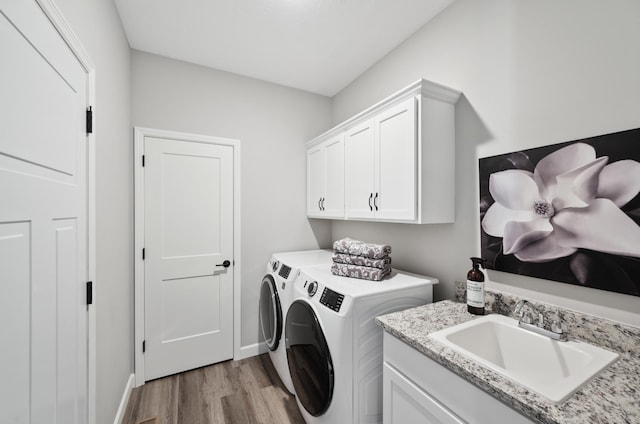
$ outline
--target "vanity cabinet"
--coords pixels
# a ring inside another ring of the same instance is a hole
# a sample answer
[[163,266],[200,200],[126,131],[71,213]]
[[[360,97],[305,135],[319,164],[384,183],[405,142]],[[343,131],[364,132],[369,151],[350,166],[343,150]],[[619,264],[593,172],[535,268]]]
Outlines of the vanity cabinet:
[[407,344],[386,332],[384,336],[383,389],[383,424],[423,423],[428,424],[470,424],[481,423],[504,424],[533,424],[534,422]]
[[308,217],[329,218],[340,218],[344,216],[344,134],[338,134],[307,150],[307,213]]
[[[351,220],[364,220],[421,224],[455,222],[455,105],[460,95],[458,91],[424,80],[420,80],[373,106],[306,144],[307,150],[307,209],[309,217]],[[324,196],[326,210],[322,210],[323,193],[317,180],[321,174],[318,170],[321,162],[317,149],[335,137],[342,137],[344,147],[343,168],[334,173],[329,163],[323,172],[335,175],[334,185],[339,185],[338,177],[342,171],[342,188],[344,195],[344,208],[341,212],[335,208],[329,214],[326,206],[328,197]]]

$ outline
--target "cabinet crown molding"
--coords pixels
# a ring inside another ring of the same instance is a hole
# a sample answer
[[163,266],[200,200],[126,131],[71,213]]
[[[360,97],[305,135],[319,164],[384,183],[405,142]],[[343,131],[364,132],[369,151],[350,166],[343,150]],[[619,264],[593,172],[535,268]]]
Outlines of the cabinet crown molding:
[[334,135],[347,130],[367,119],[371,117],[380,111],[419,94],[426,97],[452,104],[456,103],[461,95],[460,91],[445,86],[434,82],[423,79],[420,79],[380,101],[372,106],[359,113],[330,129],[324,133],[305,143],[307,149],[320,143]]

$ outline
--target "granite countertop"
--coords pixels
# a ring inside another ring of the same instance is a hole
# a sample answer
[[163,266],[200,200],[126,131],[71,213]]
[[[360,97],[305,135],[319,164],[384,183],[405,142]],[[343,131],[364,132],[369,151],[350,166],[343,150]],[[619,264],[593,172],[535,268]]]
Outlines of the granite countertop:
[[[386,331],[512,407],[534,421],[546,424],[573,423],[577,424],[594,423],[640,423],[640,329],[619,324],[571,311],[556,309],[550,312],[559,314],[567,324],[570,337],[588,342],[617,352],[621,355],[616,361],[563,403],[557,406],[537,394],[428,337],[428,334],[477,318],[466,311],[466,304],[447,300],[378,317],[376,321]],[[519,299],[514,297],[509,299],[502,295],[488,292],[488,313],[496,312],[509,315],[513,304]]]

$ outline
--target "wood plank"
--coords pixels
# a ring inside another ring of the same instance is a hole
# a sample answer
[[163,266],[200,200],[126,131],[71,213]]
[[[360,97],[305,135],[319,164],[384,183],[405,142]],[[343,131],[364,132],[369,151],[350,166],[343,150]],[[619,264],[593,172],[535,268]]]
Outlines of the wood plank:
[[271,413],[275,417],[274,423],[290,424],[305,424],[305,422],[299,411],[295,398],[287,392],[276,386],[272,386],[261,389],[261,393],[270,409]]
[[160,420],[156,417],[151,417],[153,418],[144,419],[137,422],[136,424],[160,424],[159,421]]
[[213,397],[207,392],[210,387],[206,382],[206,374],[200,369],[178,374],[180,389],[178,395],[178,423],[203,424],[211,423],[209,407],[209,403]]
[[238,361],[228,361],[160,379],[148,382],[143,386],[132,391],[122,424],[138,424],[142,420],[158,417],[158,424],[305,424],[294,397],[285,389],[267,354]]
[[159,417],[159,421],[164,424],[177,424],[177,414],[178,410],[177,405],[179,386],[179,381],[177,375],[167,377],[148,382],[144,385],[133,390],[129,404],[132,404],[132,399],[134,399],[131,409],[127,408],[127,412],[125,416],[124,424],[136,424],[138,420],[142,420],[151,417]]
[[257,424],[254,408],[248,400],[248,396],[246,392],[238,392],[233,394],[226,396],[221,399],[223,412],[224,416],[225,424]]

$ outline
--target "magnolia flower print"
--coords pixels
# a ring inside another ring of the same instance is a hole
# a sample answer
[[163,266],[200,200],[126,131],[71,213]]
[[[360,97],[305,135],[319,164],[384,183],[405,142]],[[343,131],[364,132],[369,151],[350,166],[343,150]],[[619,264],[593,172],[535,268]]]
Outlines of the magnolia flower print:
[[503,254],[513,254],[523,262],[545,262],[570,255],[582,248],[607,253],[640,258],[640,227],[620,209],[640,192],[640,163],[633,160],[622,160],[608,164],[608,156],[596,158],[594,147],[584,143],[574,143],[550,154],[539,161],[533,173],[517,169],[494,172],[489,179],[489,191],[495,201],[488,209],[482,221],[482,228],[487,234],[502,238]]

